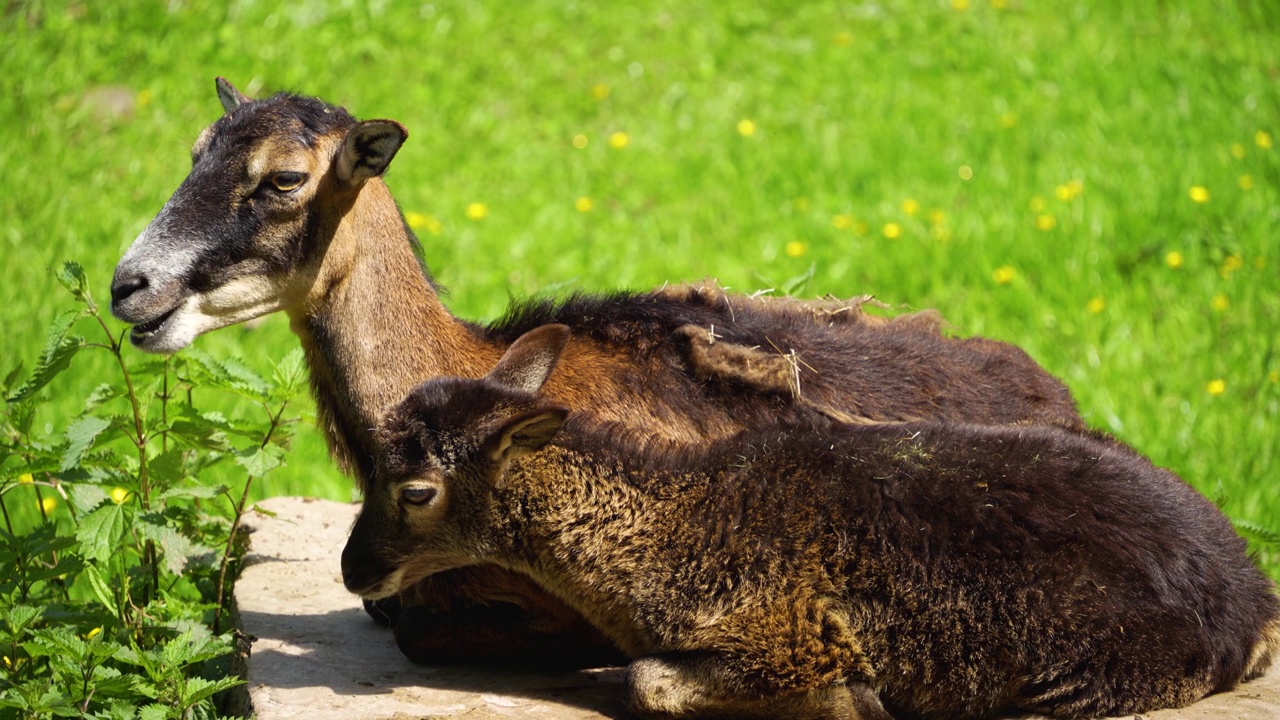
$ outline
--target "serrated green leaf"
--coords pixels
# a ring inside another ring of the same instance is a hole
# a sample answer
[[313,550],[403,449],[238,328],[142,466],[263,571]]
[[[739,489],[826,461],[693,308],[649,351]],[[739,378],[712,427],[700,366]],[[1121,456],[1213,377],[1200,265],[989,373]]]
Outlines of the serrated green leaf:
[[7,373],[0,387],[7,394],[8,390],[18,378],[24,368],[25,362],[19,361],[17,365]]
[[[157,704],[149,704],[138,709],[138,720],[167,720],[170,709],[166,706]],[[158,696],[158,692],[151,696]]]
[[64,434],[68,444],[61,461],[60,471],[65,471],[69,470],[78,464],[85,453],[92,445],[100,433],[112,425],[110,421],[96,416],[86,416],[72,423],[66,430]]
[[28,605],[16,605],[4,612],[4,619],[10,634],[20,633],[42,616],[45,609]]
[[181,575],[191,557],[211,552],[209,548],[192,541],[177,530],[163,523],[163,517],[155,514],[137,517],[135,527],[141,536],[154,542],[161,550],[166,569],[175,575]]
[[95,509],[109,498],[108,494],[100,485],[83,482],[66,485],[72,504],[82,512],[89,512]]
[[8,402],[20,402],[30,397],[47,385],[50,381],[68,367],[72,358],[84,345],[84,338],[68,334],[73,323],[82,315],[77,309],[64,312],[57,316],[50,327],[45,348],[32,374],[21,387],[11,393]]
[[273,381],[275,385],[275,394],[278,399],[287,401],[292,399],[305,389],[307,380],[307,370],[304,353],[301,348],[294,347],[276,366],[273,373]]
[[102,383],[93,390],[86,399],[85,406],[85,412],[91,411],[116,398],[124,396],[125,393],[123,389],[107,383]]
[[235,452],[235,461],[242,466],[250,476],[260,477],[284,464],[284,452],[278,446],[268,445],[264,447],[256,448]]
[[77,531],[76,538],[80,541],[85,558],[100,562],[109,559],[116,549],[125,531],[125,515],[124,506],[110,503],[98,508],[83,518]]
[[197,485],[189,485],[185,486],[172,488],[158,495],[157,498],[161,500],[165,500],[177,498],[188,498],[211,499],[222,495],[229,489],[224,485],[211,486]]
[[147,462],[150,476],[157,484],[164,486],[171,486],[176,484],[187,477],[184,460],[186,453],[184,449],[174,446]]
[[65,261],[56,273],[57,281],[77,299],[83,300],[87,289],[87,281],[83,267],[79,263],[72,261]]
[[1272,545],[1280,545],[1280,530],[1251,521],[1233,518],[1229,520],[1236,529],[1252,536],[1257,540]]
[[83,575],[88,581],[95,598],[114,616],[119,616],[119,611],[111,587],[101,575],[94,565],[90,564],[85,567]]
[[57,563],[50,567],[42,565],[29,568],[25,576],[29,582],[43,581],[78,573],[83,569],[84,563],[79,557],[72,555],[60,557]]
[[267,399],[270,388],[267,382],[255,371],[246,364],[235,358],[228,358],[222,362],[224,367],[233,379],[233,387],[260,399]]

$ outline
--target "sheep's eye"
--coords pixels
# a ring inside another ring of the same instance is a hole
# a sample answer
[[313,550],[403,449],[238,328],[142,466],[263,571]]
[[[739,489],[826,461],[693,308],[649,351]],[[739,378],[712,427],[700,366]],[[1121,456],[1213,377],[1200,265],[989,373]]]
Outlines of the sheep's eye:
[[304,173],[285,171],[275,173],[270,176],[269,180],[271,184],[277,191],[284,192],[289,192],[297,189],[305,182],[306,176]]
[[402,488],[400,492],[401,500],[406,503],[413,505],[425,505],[431,502],[435,497],[437,493],[436,489],[432,487],[415,487],[411,486]]

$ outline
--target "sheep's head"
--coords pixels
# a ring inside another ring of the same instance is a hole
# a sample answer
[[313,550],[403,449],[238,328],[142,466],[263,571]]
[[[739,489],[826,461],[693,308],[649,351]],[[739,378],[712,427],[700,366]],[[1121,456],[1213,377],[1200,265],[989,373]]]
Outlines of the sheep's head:
[[538,392],[555,367],[570,331],[564,325],[549,325],[533,330],[518,339],[489,374],[479,379],[440,378],[423,383],[388,413],[379,430],[380,457],[377,471],[342,556],[343,579],[347,589],[368,599],[386,598],[432,573],[485,561],[491,549],[492,514],[503,510],[493,506],[491,490],[501,482],[509,461],[545,446],[564,422],[569,410],[540,398]]
[[182,349],[202,333],[282,309],[301,297],[324,249],[324,236],[335,231],[338,220],[366,182],[384,172],[408,134],[400,124],[387,120],[357,122],[345,110],[312,98],[283,94],[262,100],[251,100],[219,77],[216,90],[226,113],[202,132],[192,148],[193,169],[155,218],[134,241],[117,266],[111,288],[113,315],[135,325],[129,339],[142,350],[164,353]]

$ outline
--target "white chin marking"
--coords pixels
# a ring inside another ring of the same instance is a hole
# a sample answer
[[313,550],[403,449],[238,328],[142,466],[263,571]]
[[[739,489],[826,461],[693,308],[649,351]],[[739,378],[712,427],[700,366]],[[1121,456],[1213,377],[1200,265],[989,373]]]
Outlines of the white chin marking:
[[387,575],[375,586],[361,593],[360,596],[364,599],[374,601],[383,599],[397,594],[402,586],[404,571],[403,566],[393,571]]
[[245,278],[230,282],[212,291],[188,297],[159,328],[152,332],[140,335],[131,333],[132,343],[143,351],[160,354],[174,353],[188,346],[201,334],[268,314],[284,307],[278,283],[266,278]]

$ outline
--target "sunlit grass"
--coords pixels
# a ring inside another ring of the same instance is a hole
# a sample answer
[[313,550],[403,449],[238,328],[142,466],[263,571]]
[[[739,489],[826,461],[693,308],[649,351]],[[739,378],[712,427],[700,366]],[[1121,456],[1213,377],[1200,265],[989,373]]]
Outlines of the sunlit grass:
[[[37,354],[47,322],[66,304],[45,268],[67,258],[82,262],[103,301],[115,260],[186,175],[188,145],[219,112],[212,79],[223,74],[249,93],[293,89],[345,105],[361,118],[397,118],[411,133],[387,178],[455,312],[474,319],[494,318],[508,301],[549,287],[638,288],[710,276],[744,292],[775,286],[815,269],[802,295],[873,293],[894,307],[939,307],[958,335],[983,334],[1017,343],[1070,385],[1091,425],[1117,434],[1222,503],[1231,516],[1279,526],[1280,328],[1280,113],[1280,20],[1270,2],[1155,3],[903,2],[871,4],[509,3],[392,3],[198,4],[32,3],[4,11],[0,49],[0,260],[6,268],[0,300],[7,337],[0,373]],[[316,434],[308,434],[266,491],[350,498]],[[295,344],[282,317],[255,327],[222,330],[198,341],[202,348],[265,368]],[[52,389],[73,413],[105,367],[88,354]]]

